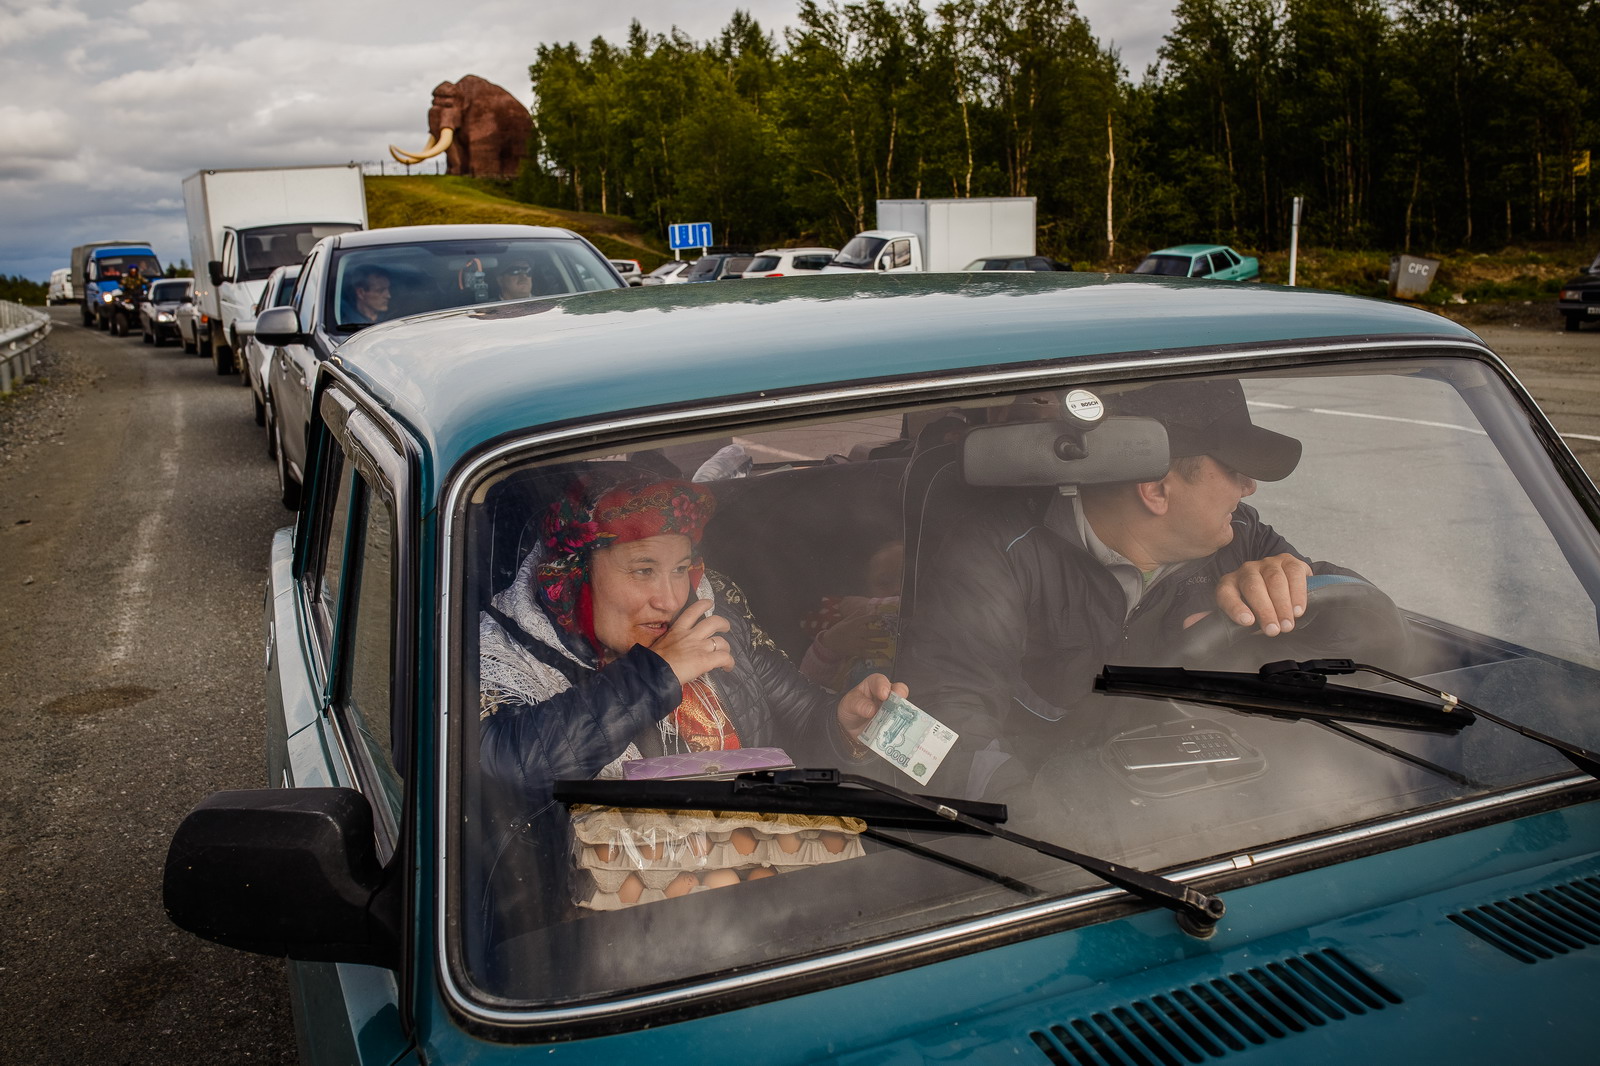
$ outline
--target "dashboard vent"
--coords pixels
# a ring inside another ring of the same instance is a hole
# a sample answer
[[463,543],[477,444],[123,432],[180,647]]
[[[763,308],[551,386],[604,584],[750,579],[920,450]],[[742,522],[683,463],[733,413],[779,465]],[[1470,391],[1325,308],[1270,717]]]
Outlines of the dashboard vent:
[[1521,962],[1532,963],[1600,944],[1600,878],[1584,878],[1525,895],[1510,898],[1449,915],[1450,921]]
[[1215,1059],[1350,1017],[1364,1015],[1401,1002],[1400,997],[1336,951],[1325,950],[1303,954],[1170,991],[1031,1032],[1030,1037],[1053,1066],[1175,1066]]

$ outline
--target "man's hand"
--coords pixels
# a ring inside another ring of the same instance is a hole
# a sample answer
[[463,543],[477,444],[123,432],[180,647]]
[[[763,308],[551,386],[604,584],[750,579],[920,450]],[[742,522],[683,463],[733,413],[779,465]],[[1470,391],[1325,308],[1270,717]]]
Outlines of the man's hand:
[[1248,626],[1260,621],[1260,632],[1269,637],[1292,631],[1296,617],[1303,615],[1307,601],[1307,579],[1311,574],[1311,567],[1296,556],[1286,553],[1247,563],[1219,580],[1216,590],[1216,601],[1219,608],[1239,625]]
[[903,683],[893,683],[882,673],[874,673],[843,694],[839,700],[837,714],[840,727],[853,742],[858,742],[861,733],[876,714],[884,701],[892,694],[909,699],[909,687]]

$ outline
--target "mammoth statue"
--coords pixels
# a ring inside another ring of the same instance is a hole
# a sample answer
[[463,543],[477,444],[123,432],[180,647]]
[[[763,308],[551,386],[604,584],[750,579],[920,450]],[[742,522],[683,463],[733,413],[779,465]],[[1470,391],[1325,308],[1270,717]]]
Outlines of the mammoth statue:
[[390,145],[391,156],[403,164],[414,164],[444,153],[450,174],[487,177],[514,177],[528,148],[532,125],[529,111],[506,90],[475,75],[467,75],[457,82],[443,82],[435,88],[428,116],[429,140],[421,151],[412,153]]

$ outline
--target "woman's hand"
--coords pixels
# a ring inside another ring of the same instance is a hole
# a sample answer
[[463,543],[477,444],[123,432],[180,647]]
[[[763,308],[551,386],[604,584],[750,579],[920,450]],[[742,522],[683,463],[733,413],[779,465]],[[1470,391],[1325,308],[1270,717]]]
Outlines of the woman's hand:
[[840,697],[837,714],[839,726],[853,743],[859,743],[860,734],[877,713],[883,702],[892,694],[909,699],[909,687],[903,683],[893,683],[883,674],[874,672]]
[[680,683],[686,683],[716,668],[731,671],[735,668],[730,645],[724,634],[731,624],[725,619],[712,613],[712,604],[708,601],[697,600],[682,611],[665,632],[649,647],[667,661]]

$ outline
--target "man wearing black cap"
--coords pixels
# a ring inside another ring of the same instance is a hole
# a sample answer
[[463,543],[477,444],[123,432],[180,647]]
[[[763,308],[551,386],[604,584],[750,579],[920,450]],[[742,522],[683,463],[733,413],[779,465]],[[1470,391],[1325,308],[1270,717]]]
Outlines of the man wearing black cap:
[[1161,664],[1189,626],[1216,610],[1270,637],[1291,631],[1306,605],[1306,578],[1315,573],[1349,573],[1327,564],[1311,564],[1242,500],[1255,492],[1257,480],[1282,480],[1300,461],[1300,441],[1252,424],[1241,387],[1235,379],[1161,383],[1105,397],[1112,414],[1153,418],[1167,430],[1171,467],[1155,482],[1079,485],[1075,495],[1018,493],[1003,501],[988,499],[957,522],[917,584],[916,613],[908,628],[897,670],[926,711],[958,732],[972,763],[952,759],[940,770],[942,787],[977,796],[990,784],[1014,784],[1063,740],[1061,719],[1086,712],[1094,678],[1104,664]]

